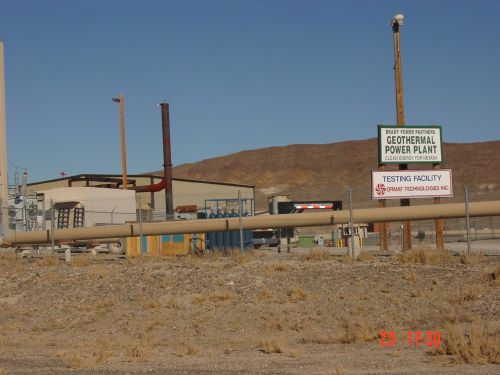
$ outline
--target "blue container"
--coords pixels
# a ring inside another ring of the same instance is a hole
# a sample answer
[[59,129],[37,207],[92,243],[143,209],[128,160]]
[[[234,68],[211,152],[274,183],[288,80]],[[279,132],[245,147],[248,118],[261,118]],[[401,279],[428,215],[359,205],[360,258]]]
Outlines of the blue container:
[[[223,250],[223,242],[224,244],[223,236],[223,232],[215,232],[216,238],[214,250],[219,251]],[[219,211],[215,214],[214,218],[218,219],[223,217],[222,213],[220,213]]]
[[[230,247],[233,249],[239,249],[240,247],[240,235],[239,230],[234,230],[230,232]],[[230,215],[230,216],[234,218],[238,218],[239,217],[238,213],[237,213],[233,210]]]
[[[253,247],[253,232],[250,230],[245,230],[243,231],[244,249],[249,249]],[[250,215],[251,214],[247,211],[246,210],[243,214],[244,217],[249,217]]]
[[[216,246],[216,233],[214,232],[208,232],[206,235],[207,242],[206,246],[208,250],[214,251]],[[216,217],[215,213],[211,212],[208,216],[209,219],[212,219]]]

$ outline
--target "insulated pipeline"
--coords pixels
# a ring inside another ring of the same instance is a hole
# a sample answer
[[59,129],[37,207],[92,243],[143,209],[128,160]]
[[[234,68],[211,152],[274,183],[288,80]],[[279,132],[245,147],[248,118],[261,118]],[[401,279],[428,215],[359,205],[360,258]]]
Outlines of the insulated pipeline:
[[[465,217],[465,205],[461,203],[451,203],[453,204],[428,205],[401,207],[358,209],[353,210],[353,223],[389,222],[408,220],[419,220],[457,218]],[[254,229],[319,226],[349,223],[349,210],[342,211],[330,211],[307,213],[244,217],[242,220],[242,229]],[[210,219],[202,219],[186,221],[168,221],[142,224],[142,235],[174,234],[239,230],[240,221],[238,217],[232,218]],[[72,229],[54,229],[53,237],[55,241],[88,240],[139,236],[141,232],[139,222],[129,224],[113,225]],[[42,244],[48,242],[47,238],[52,238],[50,231],[36,231],[32,232],[13,232],[6,236],[1,238],[0,246],[14,246],[24,244]],[[469,216],[493,216],[500,215],[500,201],[469,202]]]

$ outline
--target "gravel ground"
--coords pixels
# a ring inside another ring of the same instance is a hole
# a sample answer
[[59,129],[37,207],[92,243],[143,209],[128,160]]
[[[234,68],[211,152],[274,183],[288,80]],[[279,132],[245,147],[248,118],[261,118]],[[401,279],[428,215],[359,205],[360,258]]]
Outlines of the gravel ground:
[[[234,374],[239,373],[291,374],[500,374],[500,324],[498,311],[500,258],[493,256],[458,257],[446,254],[437,256],[429,250],[396,256],[363,255],[357,262],[324,249],[308,250],[296,249],[290,254],[265,249],[245,254],[235,253],[227,257],[172,257],[161,259],[123,259],[84,255],[74,256],[70,265],[53,256],[21,259],[6,253],[0,254],[0,374],[132,374],[136,373],[169,374]],[[408,345],[408,332],[440,332],[440,343],[428,346],[424,337],[416,347],[414,340]],[[392,343],[388,337],[392,332],[396,340]]]

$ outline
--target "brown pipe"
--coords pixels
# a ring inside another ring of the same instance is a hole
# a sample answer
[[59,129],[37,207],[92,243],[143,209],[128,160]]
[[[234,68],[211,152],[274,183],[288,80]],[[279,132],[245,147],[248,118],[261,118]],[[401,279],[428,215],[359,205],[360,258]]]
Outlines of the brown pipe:
[[[235,218],[207,219],[184,221],[170,221],[150,223],[143,223],[141,232],[141,225],[136,223],[73,229],[54,229],[53,237],[55,241],[81,240],[128,237],[143,235],[176,234],[239,230],[239,218]],[[465,206],[462,202],[453,204],[427,205],[402,207],[359,209],[353,210],[353,223],[389,222],[407,220],[420,220],[452,218],[463,218],[465,214]],[[251,229],[319,226],[349,223],[349,210],[308,213],[243,217],[242,222],[242,229]],[[0,246],[18,246],[22,244],[37,244],[50,243],[52,237],[49,229],[45,231],[23,232],[13,232],[0,239]],[[500,200],[469,203],[469,216],[495,216],[500,215]]]
[[170,134],[169,111],[169,103],[160,103],[161,110],[162,124],[163,150],[163,177],[161,181],[157,183],[149,185],[135,187],[135,192],[157,192],[165,189],[166,210],[167,218],[173,218],[173,207],[172,184],[172,173],[171,150]]

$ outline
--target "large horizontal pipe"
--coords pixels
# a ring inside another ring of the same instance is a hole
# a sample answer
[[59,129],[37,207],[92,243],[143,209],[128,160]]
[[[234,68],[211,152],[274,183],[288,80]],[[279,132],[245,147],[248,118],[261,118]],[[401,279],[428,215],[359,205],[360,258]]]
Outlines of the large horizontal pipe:
[[[73,229],[55,229],[53,235],[54,241],[86,240],[135,236],[144,235],[173,234],[192,233],[235,230],[239,230],[239,218],[204,219],[185,221],[171,221],[141,224],[136,223]],[[360,209],[353,210],[353,221],[357,223],[386,222],[408,220],[421,220],[441,218],[459,218],[465,216],[465,205],[460,203],[452,204],[428,205],[401,207]],[[309,213],[244,217],[242,221],[242,229],[252,229],[319,226],[338,224],[345,224],[349,222],[349,211],[328,211]],[[0,239],[0,246],[17,246],[23,244],[37,244],[50,243],[53,237],[49,229],[45,231],[23,232],[13,232]],[[500,200],[469,203],[469,216],[491,216],[500,215]]]

